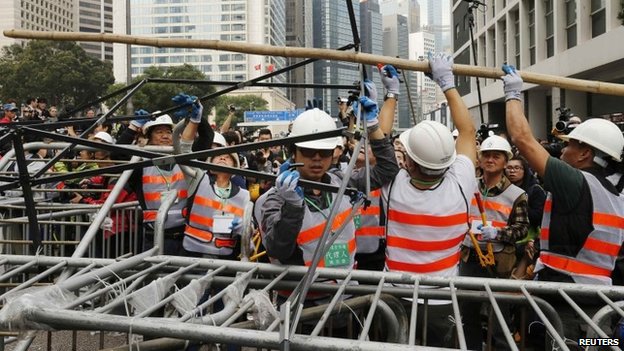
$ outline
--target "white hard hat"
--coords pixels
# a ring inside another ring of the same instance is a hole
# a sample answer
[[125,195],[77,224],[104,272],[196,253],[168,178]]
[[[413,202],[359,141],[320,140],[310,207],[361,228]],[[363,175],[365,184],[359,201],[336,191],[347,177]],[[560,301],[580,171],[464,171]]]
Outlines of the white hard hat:
[[[238,155],[235,153],[229,153],[231,154],[226,154],[231,157],[234,163],[234,168],[240,168],[240,164]],[[214,157],[208,157],[206,161],[210,163],[212,163],[212,158]]]
[[506,153],[508,160],[512,158],[513,154],[511,146],[508,141],[504,138],[500,136],[496,135],[492,135],[487,138],[482,142],[479,150],[479,154],[484,151],[500,151]]
[[113,144],[114,142],[113,138],[112,137],[109,133],[102,131],[100,131],[94,135],[94,138],[102,141],[109,144]]
[[213,144],[219,145],[223,147],[227,146],[227,143],[223,135],[217,132],[214,133]]
[[593,118],[583,122],[571,131],[569,135],[559,136],[562,140],[567,141],[573,139],[586,144],[610,156],[618,162],[622,162],[622,151],[624,147],[624,137],[617,125],[610,121],[600,118]]
[[[148,134],[150,128],[161,125],[167,125],[173,128],[174,124],[171,118],[168,114],[165,114],[160,116],[153,120],[147,122],[143,127],[144,134]],[[153,111],[155,115],[161,111]]]
[[[336,124],[332,117],[317,108],[314,108],[301,113],[293,122],[292,128],[290,136],[297,136],[328,131],[336,129]],[[329,138],[295,143],[296,147],[326,150],[335,148],[342,143],[342,138],[340,136]]]
[[409,157],[415,162],[422,167],[434,170],[440,170],[448,168],[456,159],[455,143],[451,131],[444,125],[438,122],[425,120],[400,135],[399,139],[404,146]]

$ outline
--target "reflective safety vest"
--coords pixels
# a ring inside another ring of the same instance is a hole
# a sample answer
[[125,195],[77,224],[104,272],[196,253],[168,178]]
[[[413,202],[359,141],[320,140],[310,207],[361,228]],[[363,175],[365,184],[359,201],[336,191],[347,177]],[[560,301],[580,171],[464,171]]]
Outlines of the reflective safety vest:
[[177,190],[178,196],[176,201],[169,210],[165,223],[164,229],[169,229],[184,226],[185,222],[182,212],[186,205],[187,194],[188,185],[179,166],[176,165],[171,171],[160,169],[155,166],[147,167],[143,169],[142,186],[145,208],[143,208],[143,223],[149,228],[154,229],[153,225],[156,219],[157,213],[161,205],[161,193],[167,190]]
[[216,194],[208,176],[204,174],[203,178],[198,185],[188,216],[188,224],[186,225],[184,242],[192,240],[201,242],[202,249],[202,253],[206,254],[222,256],[230,256],[239,239],[236,234],[229,233],[213,233],[213,219],[215,215],[226,214],[231,214],[242,221],[244,214],[245,208],[250,201],[250,196],[248,191],[241,188],[234,196],[229,198],[224,201]]
[[[302,252],[304,263],[307,266],[311,266],[314,252],[319,243],[332,206],[320,212],[316,211],[312,212],[307,205],[303,207],[305,212],[300,232],[297,238],[297,243]],[[327,251],[326,255],[319,262],[319,267],[343,268],[353,268],[355,261],[356,242],[355,235],[355,226],[353,220],[350,220],[338,235],[338,237]],[[337,213],[331,226],[332,230],[336,230],[341,227],[353,209],[348,196],[343,195],[341,199],[336,200],[336,194],[332,193],[332,204],[336,201],[340,201]],[[335,175],[331,175],[331,184],[339,186],[341,181]]]
[[[499,228],[507,226],[508,220],[513,208],[514,202],[526,191],[515,185],[512,184],[500,194],[496,196],[483,197],[483,204],[487,220],[492,222],[492,226]],[[481,223],[481,218],[479,209],[474,195],[471,200],[470,214],[471,224],[475,219]],[[493,252],[499,252],[504,249],[505,243],[497,240],[492,240]],[[472,242],[468,236],[464,240],[463,245],[472,248],[473,246]],[[487,241],[480,241],[479,244],[482,250],[486,250]]]
[[552,208],[552,197],[549,192],[545,203],[540,236],[540,245],[541,249],[536,266],[536,272],[545,266],[570,276],[578,283],[611,285],[611,274],[614,268],[616,259],[621,246],[624,241],[624,197],[615,195],[605,189],[595,176],[587,172],[581,171],[590,188],[593,205],[593,214],[592,223],[594,228],[587,237],[581,249],[575,257],[571,257],[549,251],[549,231]]
[[357,253],[375,253],[379,248],[380,242],[385,236],[385,227],[380,225],[380,200],[381,190],[370,191],[370,205],[365,209],[360,207],[358,214],[354,219],[356,230],[355,232],[357,245]]
[[419,190],[411,185],[409,175],[401,171],[394,181],[393,185],[383,187],[382,196],[385,204],[390,197],[387,213],[386,271],[403,271],[421,274],[429,274],[441,276],[457,276],[460,256],[460,247],[468,228],[468,207],[459,185],[453,177],[445,177],[442,183],[434,190]]

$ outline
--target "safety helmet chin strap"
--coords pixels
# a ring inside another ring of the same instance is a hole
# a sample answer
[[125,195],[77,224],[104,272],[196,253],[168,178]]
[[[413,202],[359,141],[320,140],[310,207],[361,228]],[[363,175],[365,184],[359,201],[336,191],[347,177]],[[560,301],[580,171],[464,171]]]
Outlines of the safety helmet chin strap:
[[608,164],[607,158],[608,156],[603,152],[594,148],[593,147],[594,153],[593,162],[603,168],[607,168]]

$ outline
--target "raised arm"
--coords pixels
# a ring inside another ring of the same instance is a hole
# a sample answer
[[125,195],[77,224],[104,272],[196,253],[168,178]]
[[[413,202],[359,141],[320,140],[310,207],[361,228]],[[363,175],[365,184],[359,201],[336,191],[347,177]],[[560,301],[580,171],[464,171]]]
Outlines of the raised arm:
[[506,105],[506,119],[507,131],[513,143],[518,149],[521,155],[526,158],[531,168],[543,177],[545,173],[546,165],[549,155],[542,145],[536,140],[531,131],[528,121],[523,112],[523,106],[521,98],[521,92],[523,81],[513,66],[503,65],[503,71],[507,74],[503,77]]
[[456,152],[466,156],[474,163],[476,163],[476,131],[468,110],[463,100],[456,89],[454,77],[452,70],[453,60],[451,56],[442,54],[433,55],[429,52],[429,64],[431,72],[428,76],[437,83],[444,93],[448,103],[453,122],[459,133],[456,143]]

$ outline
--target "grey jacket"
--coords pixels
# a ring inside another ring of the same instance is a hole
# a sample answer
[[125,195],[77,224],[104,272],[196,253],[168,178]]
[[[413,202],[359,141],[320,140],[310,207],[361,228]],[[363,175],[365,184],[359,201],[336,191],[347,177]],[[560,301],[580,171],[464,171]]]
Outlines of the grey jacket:
[[[273,187],[259,198],[255,203],[254,215],[260,226],[263,238],[263,243],[267,251],[268,256],[277,259],[284,264],[303,265],[301,251],[297,246],[296,240],[302,225],[304,213],[303,207],[297,207],[285,202]],[[396,160],[393,146],[388,138],[370,141],[371,149],[377,160],[376,165],[370,168],[370,184],[371,190],[377,189],[393,180],[399,170]],[[364,192],[366,184],[365,171],[354,171],[349,181],[348,186]],[[306,189],[305,194],[306,198],[313,202],[321,209],[326,209],[330,206],[324,193],[316,196]],[[332,170],[332,174],[343,180],[343,173],[338,170]],[[321,181],[329,184],[330,175],[326,174]],[[309,211],[318,211],[312,206],[306,205],[304,201],[304,205],[309,207]]]

